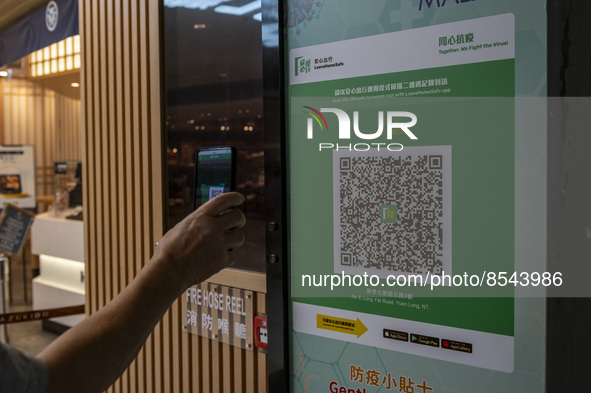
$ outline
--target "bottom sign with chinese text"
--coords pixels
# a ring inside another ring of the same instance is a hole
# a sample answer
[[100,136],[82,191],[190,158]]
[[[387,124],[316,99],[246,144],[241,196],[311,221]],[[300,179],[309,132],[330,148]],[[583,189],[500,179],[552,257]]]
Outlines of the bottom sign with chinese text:
[[205,283],[191,287],[187,290],[182,300],[183,306],[184,330],[189,333],[212,339],[235,346],[253,350],[253,293],[250,291]]

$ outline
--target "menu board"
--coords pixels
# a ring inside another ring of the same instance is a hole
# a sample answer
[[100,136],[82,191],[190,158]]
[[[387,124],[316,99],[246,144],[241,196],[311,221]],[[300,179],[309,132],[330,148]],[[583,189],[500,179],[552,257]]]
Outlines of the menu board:
[[36,210],[35,175],[35,163],[34,146],[30,145],[0,145],[0,210],[7,203],[26,209]]
[[12,205],[6,205],[0,222],[0,251],[17,256],[21,250],[34,218],[33,214],[29,212]]

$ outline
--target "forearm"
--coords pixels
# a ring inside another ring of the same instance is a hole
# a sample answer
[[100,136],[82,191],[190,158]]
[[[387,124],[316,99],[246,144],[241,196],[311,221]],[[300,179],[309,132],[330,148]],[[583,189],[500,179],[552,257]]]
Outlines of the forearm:
[[162,317],[170,305],[182,292],[186,287],[184,279],[175,274],[163,261],[150,261],[130,285],[109,304],[71,329],[60,337],[40,355],[49,365],[50,373],[47,393],[58,392],[102,392],[115,381],[134,359],[154,327]]
[[150,333],[172,303],[191,285],[205,280],[222,269],[234,264],[234,256],[231,250],[242,245],[245,240],[241,230],[245,223],[245,217],[239,209],[230,209],[241,204],[245,199],[238,192],[220,195],[206,203],[179,223],[162,238],[151,260],[127,288],[106,306],[68,331],[39,355],[45,359],[49,367],[49,380],[47,393],[84,392],[102,392],[115,381],[135,357]]

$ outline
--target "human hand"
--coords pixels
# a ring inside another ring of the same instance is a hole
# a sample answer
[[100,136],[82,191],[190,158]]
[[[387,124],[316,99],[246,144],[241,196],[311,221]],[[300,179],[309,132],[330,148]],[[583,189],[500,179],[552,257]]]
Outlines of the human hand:
[[158,243],[153,259],[161,261],[172,269],[177,269],[180,279],[186,284],[185,288],[203,281],[226,267],[232,266],[235,262],[235,256],[231,250],[240,246],[244,243],[244,235],[242,229],[246,221],[244,214],[238,209],[230,209],[244,203],[244,198],[241,194],[234,192],[221,194],[204,204],[169,231]]

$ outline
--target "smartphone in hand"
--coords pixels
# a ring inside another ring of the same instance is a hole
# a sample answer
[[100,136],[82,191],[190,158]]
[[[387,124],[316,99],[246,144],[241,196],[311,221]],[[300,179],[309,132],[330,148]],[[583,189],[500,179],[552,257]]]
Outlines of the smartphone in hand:
[[209,200],[222,193],[236,190],[235,189],[236,157],[236,148],[229,146],[205,148],[197,150],[195,156],[195,173],[194,208],[196,209]]

